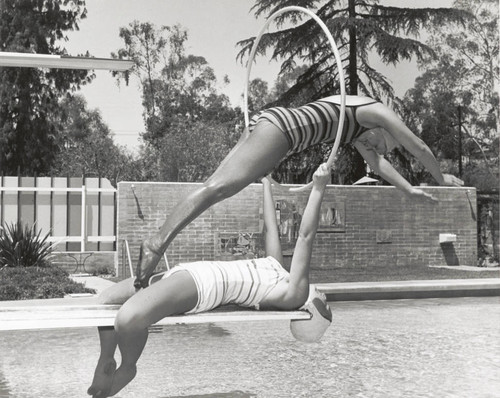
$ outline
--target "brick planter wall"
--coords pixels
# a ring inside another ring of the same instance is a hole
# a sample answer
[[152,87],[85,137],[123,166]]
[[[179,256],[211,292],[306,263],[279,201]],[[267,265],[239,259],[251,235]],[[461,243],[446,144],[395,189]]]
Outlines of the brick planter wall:
[[117,264],[116,251],[101,251],[99,252],[86,252],[82,253],[78,252],[54,252],[50,259],[51,264],[64,269],[71,274],[78,273],[111,273]]
[[[331,207],[338,210],[339,223],[317,234],[312,263],[313,268],[356,267],[375,267],[382,264],[401,265],[475,265],[477,260],[476,190],[472,188],[424,187],[424,189],[437,197],[440,201],[431,204],[408,199],[393,187],[366,186],[328,186],[324,201],[325,208]],[[180,233],[170,246],[167,253],[170,266],[182,262],[229,258],[221,247],[221,239],[245,234],[256,242],[257,249],[252,251],[260,254],[262,222],[262,186],[254,183],[235,196],[209,209]],[[133,267],[137,264],[141,239],[157,231],[175,204],[200,184],[188,183],[139,183],[121,182],[118,186],[118,275],[124,277],[130,275],[124,241],[128,240]],[[307,200],[308,192],[292,193],[280,193],[275,190],[274,197],[277,202],[287,202],[280,211],[289,215],[290,203],[297,213],[302,212]],[[293,227],[289,225],[283,237],[286,259],[291,257],[293,244]],[[456,242],[439,244],[439,233],[456,234]],[[291,243],[287,245],[288,237],[292,237]]]

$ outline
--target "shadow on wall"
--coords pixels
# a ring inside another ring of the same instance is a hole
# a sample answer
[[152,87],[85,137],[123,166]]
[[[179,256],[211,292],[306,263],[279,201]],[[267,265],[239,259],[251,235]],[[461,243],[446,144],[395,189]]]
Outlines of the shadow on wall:
[[137,209],[137,216],[142,220],[144,220],[144,215],[141,208],[138,197],[137,196],[135,191],[135,187],[133,184],[131,187],[132,193],[133,193]]
[[441,246],[446,263],[446,265],[452,266],[453,265],[460,265],[459,261],[453,242],[444,242],[446,243],[441,243]]

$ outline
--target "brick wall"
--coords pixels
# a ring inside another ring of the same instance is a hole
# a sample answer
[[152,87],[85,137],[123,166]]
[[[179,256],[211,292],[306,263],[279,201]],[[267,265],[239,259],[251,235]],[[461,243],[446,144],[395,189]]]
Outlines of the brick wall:
[[[429,204],[408,199],[393,187],[328,186],[323,207],[336,209],[339,222],[332,226],[329,222],[323,222],[322,232],[318,232],[314,249],[312,267],[328,268],[341,267],[375,267],[382,264],[403,265],[443,265],[476,264],[477,256],[476,192],[473,188],[428,187],[424,188],[438,198],[440,202]],[[235,196],[210,208],[180,233],[168,249],[167,253],[170,266],[182,262],[220,258],[227,259],[227,253],[221,253],[221,238],[245,233],[257,242],[257,254],[262,247],[261,237],[262,223],[262,189],[260,184],[253,184]],[[138,183],[120,182],[118,188],[118,275],[123,276],[130,275],[126,252],[123,243],[125,238],[129,244],[133,267],[137,262],[141,240],[159,229],[173,206],[187,194],[195,189],[200,184],[180,183]],[[282,216],[290,217],[291,209],[300,214],[306,203],[309,192],[291,193],[282,193],[274,191],[276,202],[288,202],[281,208]],[[291,221],[287,228],[282,229],[285,253],[288,261],[292,253],[294,230]],[[439,244],[439,233],[456,234],[457,239],[455,243]]]
[[117,263],[117,251],[105,251],[81,252],[75,251],[77,252],[53,252],[50,261],[52,265],[55,265],[65,270],[71,274],[86,273],[107,274],[112,273]]

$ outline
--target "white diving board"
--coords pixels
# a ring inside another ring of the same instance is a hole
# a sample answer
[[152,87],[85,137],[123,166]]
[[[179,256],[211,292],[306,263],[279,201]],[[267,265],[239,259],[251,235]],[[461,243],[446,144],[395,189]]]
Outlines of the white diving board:
[[128,70],[134,65],[133,61],[109,58],[78,57],[62,55],[39,54],[27,53],[4,52],[0,52],[0,67],[21,67],[44,68],[76,69],[97,70],[111,70],[124,72]]
[[[79,305],[49,305],[31,306],[27,305],[3,306],[0,301],[0,331],[29,330],[91,327],[106,326],[113,326],[116,314],[120,307],[119,305],[101,305],[97,304]],[[303,311],[263,311],[244,309],[238,307],[231,306],[219,308],[213,311],[197,314],[166,317],[154,325],[168,325],[191,324],[222,322],[245,322],[276,320],[289,320],[310,319],[310,313]]]

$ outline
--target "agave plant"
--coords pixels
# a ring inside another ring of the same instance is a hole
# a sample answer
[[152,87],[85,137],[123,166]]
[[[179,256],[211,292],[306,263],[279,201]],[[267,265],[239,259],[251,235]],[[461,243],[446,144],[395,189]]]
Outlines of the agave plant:
[[4,224],[0,229],[0,268],[7,267],[42,267],[48,264],[48,258],[51,254],[52,250],[52,245],[48,242],[49,232],[44,236],[41,235],[41,230],[37,231],[35,226],[24,225],[19,221],[8,225]]

